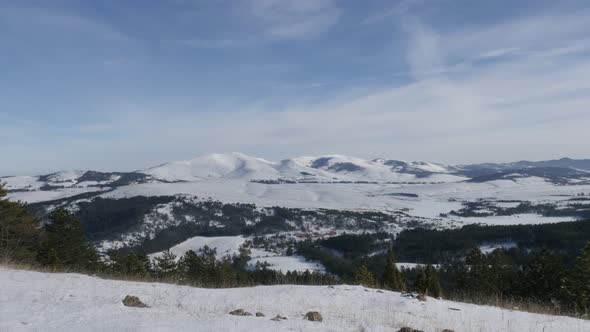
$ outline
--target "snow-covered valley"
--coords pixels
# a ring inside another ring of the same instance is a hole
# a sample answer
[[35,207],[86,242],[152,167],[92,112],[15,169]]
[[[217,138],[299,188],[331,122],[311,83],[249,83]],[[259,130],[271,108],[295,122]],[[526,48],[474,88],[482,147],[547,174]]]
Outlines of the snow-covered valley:
[[[166,284],[107,280],[78,274],[46,273],[14,270],[0,266],[0,331],[7,331],[171,331],[396,331],[405,326],[429,332],[436,332],[448,329],[458,332],[532,331],[590,331],[590,321],[564,317],[535,314],[486,306],[473,305],[429,298],[424,302],[402,296],[398,293],[355,286],[296,286],[290,285],[224,289],[206,289]],[[121,302],[126,295],[138,296],[149,308],[133,308],[124,306]],[[319,311],[323,317],[323,322],[306,321],[303,317],[308,311]],[[264,313],[264,317],[228,315],[234,309]],[[276,321],[270,320],[278,314],[288,319]]]
[[[175,161],[133,172],[68,171],[39,176],[15,176],[2,178],[10,200],[28,202],[36,213],[45,214],[59,207],[78,213],[89,237],[102,252],[112,248],[141,247],[149,253],[156,253],[201,236],[241,236],[280,234],[288,241],[335,236],[343,233],[384,232],[396,234],[405,229],[419,227],[440,229],[455,228],[471,224],[496,225],[530,225],[587,219],[590,208],[590,163],[586,160],[559,159],[554,161],[472,165],[448,165],[425,162],[407,162],[382,158],[370,160],[338,155],[293,158],[274,162],[237,153],[207,155],[184,161]],[[278,268],[282,266],[301,267],[308,263],[285,257],[285,246],[252,255],[254,263],[265,257]],[[160,241],[163,231],[168,233],[166,242]],[[218,254],[222,254],[224,248],[218,248]]]

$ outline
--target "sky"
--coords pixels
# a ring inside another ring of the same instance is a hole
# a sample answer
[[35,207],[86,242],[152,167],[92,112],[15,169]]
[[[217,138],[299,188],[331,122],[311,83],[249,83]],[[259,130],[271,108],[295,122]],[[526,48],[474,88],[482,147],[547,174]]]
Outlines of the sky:
[[41,174],[64,169],[135,170],[173,160],[183,160],[207,153],[237,151],[271,160],[307,155],[341,154],[359,157],[432,161],[452,164],[590,157],[590,1],[501,0],[493,1],[453,0],[349,1],[327,0],[189,0],[143,1],[138,0],[68,1],[0,0],[0,175]]

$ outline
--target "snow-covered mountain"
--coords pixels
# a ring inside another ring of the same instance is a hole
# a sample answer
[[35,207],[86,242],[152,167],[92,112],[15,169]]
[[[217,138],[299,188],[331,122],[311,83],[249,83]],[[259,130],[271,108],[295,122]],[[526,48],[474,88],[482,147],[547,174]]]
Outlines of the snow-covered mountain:
[[331,180],[339,177],[335,174],[314,169],[300,163],[297,160],[291,159],[284,160],[280,162],[272,162],[264,159],[253,157],[240,153],[235,152],[224,154],[211,154],[184,161],[169,162],[155,167],[149,168],[139,172],[149,175],[156,180],[172,182],[181,181],[199,181],[215,179],[244,180],[299,180],[306,179]]
[[[454,168],[449,166],[439,164],[419,162],[405,162],[381,159],[376,159],[372,161],[340,155],[329,155],[317,157],[300,157],[273,162],[239,153],[230,153],[226,154],[213,154],[202,156],[186,161],[179,161],[167,163],[141,171],[157,180],[170,182],[181,181],[200,181],[210,179],[276,180],[302,181],[371,181],[375,182],[400,181],[413,181],[419,178],[426,178],[438,174],[450,174]],[[448,176],[444,179],[448,181],[465,180],[461,176]]]
[[[39,202],[63,199],[79,195],[100,195],[105,198],[120,198],[138,196],[154,196],[189,195],[201,197],[211,197],[225,202],[240,203],[252,203],[263,206],[279,206],[305,208],[363,209],[386,210],[406,209],[424,211],[419,215],[429,217],[448,212],[437,208],[441,199],[447,204],[450,199],[459,197],[474,198],[479,195],[486,197],[509,197],[517,199],[563,195],[562,191],[577,192],[581,185],[590,185],[590,166],[585,170],[586,161],[566,159],[536,163],[520,162],[507,164],[449,165],[425,162],[409,162],[383,158],[370,160],[339,155],[328,155],[313,157],[298,157],[275,162],[238,153],[205,155],[184,161],[176,161],[132,172],[67,171],[38,176],[16,176],[0,178],[6,185],[11,199],[29,202]],[[547,167],[554,164],[560,167]]]
[[218,153],[201,156],[189,160],[169,162],[142,170],[131,172],[100,172],[88,170],[64,171],[38,176],[8,176],[0,178],[6,185],[8,191],[20,191],[51,190],[69,188],[111,188],[136,184],[149,183],[199,182],[212,181],[241,181],[334,182],[372,182],[376,183],[399,182],[420,182],[424,183],[472,181],[481,182],[507,178],[537,176],[553,181],[563,181],[590,177],[590,160],[577,160],[565,158],[552,161],[532,162],[524,161],[500,164],[448,165],[437,163],[414,161],[410,162],[383,158],[370,160],[340,155],[328,155],[312,157],[298,157],[275,162],[235,152],[222,154]]

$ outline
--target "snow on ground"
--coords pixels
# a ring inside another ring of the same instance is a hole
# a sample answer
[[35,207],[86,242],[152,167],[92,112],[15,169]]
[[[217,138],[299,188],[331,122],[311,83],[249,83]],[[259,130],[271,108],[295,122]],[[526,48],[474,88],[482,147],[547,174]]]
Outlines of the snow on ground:
[[[311,209],[375,210],[389,212],[403,210],[412,216],[434,219],[440,219],[440,215],[462,208],[462,202],[480,199],[509,201],[514,200],[536,203],[556,203],[584,192],[590,192],[590,185],[557,185],[538,177],[530,177],[499,180],[477,183],[463,181],[438,183],[428,182],[435,180],[456,181],[450,173],[436,173],[427,178],[412,179],[426,183],[385,183],[395,177],[405,180],[411,180],[412,174],[391,172],[391,167],[381,162],[364,161],[356,158],[341,156],[326,156],[319,158],[294,158],[275,163],[237,153],[208,155],[184,162],[173,162],[149,169],[144,172],[167,181],[184,181],[173,183],[155,182],[123,186],[102,194],[102,198],[121,198],[139,196],[187,195],[218,200],[227,203],[251,203],[263,207],[276,206]],[[473,223],[497,224],[554,222],[572,220],[572,218],[557,219],[522,215],[517,217],[501,218],[494,217],[482,218],[456,218],[452,215],[441,220],[450,226]],[[99,188],[72,188],[47,191],[10,192],[9,199],[32,203],[67,197]],[[323,181],[362,180],[380,179],[379,183],[324,183],[268,184],[252,182],[252,179],[275,179],[279,178],[294,179],[311,178]],[[34,188],[39,185],[35,177],[13,177],[2,179],[14,188]],[[52,181],[70,181],[80,172],[61,172],[51,176]],[[511,206],[518,203],[498,203],[502,206]],[[85,181],[83,185],[91,185]]]
[[[324,208],[335,209],[395,211],[401,209],[408,209],[408,214],[428,218],[438,218],[441,213],[445,213],[462,208],[462,201],[471,201],[481,198],[496,200],[518,200],[536,202],[557,202],[577,193],[590,191],[589,185],[570,186],[558,186],[538,178],[526,178],[515,180],[503,180],[480,183],[463,182],[430,184],[328,184],[310,183],[288,184],[264,184],[238,180],[215,180],[195,182],[169,183],[150,183],[121,187],[102,195],[104,197],[118,198],[142,195],[167,195],[182,194],[208,197],[228,203],[252,203],[262,207],[279,206],[298,208]],[[540,223],[553,220],[542,218],[534,218]],[[399,193],[416,195],[418,197],[403,197]]]
[[494,225],[529,225],[553,223],[565,222],[578,220],[577,218],[571,217],[545,217],[541,215],[533,214],[517,214],[519,215],[503,216],[473,217],[465,218],[463,217],[453,218],[464,225],[471,224]]
[[[418,268],[419,267],[426,267],[427,265],[428,264],[415,263],[398,262],[396,265],[398,269],[405,269],[409,270]],[[433,267],[438,268],[439,265],[437,264],[432,264]]]
[[[246,240],[246,238],[242,236],[234,236],[208,237],[198,236],[190,238],[187,240],[170,248],[170,251],[179,258],[184,255],[187,251],[192,250],[196,252],[205,246],[216,249],[217,253],[216,258],[220,259],[227,255],[239,254],[239,248]],[[151,258],[160,256],[163,253],[161,252],[150,255]]]
[[[220,259],[228,255],[239,254],[239,248],[250,238],[240,236],[204,237],[198,236],[189,239],[177,245],[173,246],[170,250],[178,259],[191,249],[196,252],[201,248],[208,246],[216,249],[216,258]],[[269,263],[268,269],[284,271],[298,271],[303,272],[307,270],[311,272],[315,271],[324,272],[326,271],[321,263],[307,261],[304,257],[295,255],[287,256],[256,248],[251,248],[251,259],[248,264],[253,268],[259,263]],[[163,252],[157,252],[148,256],[152,258],[161,256]]]
[[[490,332],[503,331],[534,332],[590,331],[590,321],[564,317],[533,314],[487,306],[482,306],[432,299],[422,302],[387,291],[379,292],[359,286],[299,286],[289,285],[226,289],[205,289],[165,284],[108,280],[76,274],[54,274],[12,270],[0,267],[0,331],[279,331],[396,331],[404,325],[429,332],[450,329],[458,332],[467,331]],[[121,302],[126,295],[137,295],[149,308],[126,308]],[[258,311],[264,313],[265,317],[248,317],[232,316],[227,312],[241,308],[253,313]],[[320,311],[324,322],[312,322],[302,319],[307,311]],[[288,320],[271,322],[270,318],[280,314]]]
[[479,248],[483,254],[488,254],[492,252],[497,249],[508,249],[517,247],[517,244],[514,242],[503,242],[499,243],[485,243],[479,246]]
[[304,257],[296,255],[288,256],[276,255],[267,255],[261,254],[257,256],[253,256],[249,263],[253,268],[258,262],[262,263],[267,262],[265,263],[271,264],[266,268],[273,270],[282,271],[284,274],[288,271],[296,271],[303,272],[307,270],[311,272],[317,271],[320,272],[325,272],[325,268],[321,263],[317,262],[313,262],[307,261]]
[[9,177],[0,177],[0,183],[5,183],[5,189],[10,190],[37,190],[44,185],[44,182],[38,181],[38,177],[34,176],[13,176]]
[[96,192],[103,191],[106,190],[98,187],[86,187],[82,188],[72,187],[70,188],[66,188],[48,191],[38,190],[40,191],[24,191],[10,192],[7,196],[10,200],[15,201],[20,201],[28,203],[34,203],[47,201],[65,198],[70,197],[88,192]]
[[[317,157],[302,157],[283,160],[279,162],[273,162],[239,153],[233,153],[204,155],[191,160],[170,162],[142,171],[157,179],[167,181],[197,181],[211,179],[274,180],[278,179],[332,181],[376,181],[380,182],[395,181],[434,181],[428,176],[419,179],[413,174],[400,172],[390,165],[384,164],[384,160],[372,161],[347,156],[335,155],[329,155]],[[448,168],[442,165],[427,163],[410,163],[415,170],[444,174],[449,172]],[[464,180],[464,177],[445,174],[447,177],[440,177],[438,181],[457,181]]]
[[68,184],[74,184],[78,181],[76,180],[85,173],[85,171],[79,170],[74,170],[72,171],[62,171],[52,174],[48,175],[48,184],[53,185],[57,185],[68,186]]

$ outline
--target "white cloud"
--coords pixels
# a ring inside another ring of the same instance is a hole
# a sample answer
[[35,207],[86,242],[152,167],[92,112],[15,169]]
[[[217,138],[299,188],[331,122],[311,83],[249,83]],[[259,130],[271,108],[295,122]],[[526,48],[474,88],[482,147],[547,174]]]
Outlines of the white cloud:
[[262,26],[263,32],[266,36],[272,39],[286,40],[291,39],[306,39],[314,37],[325,31],[337,22],[340,15],[340,11],[331,0],[300,0],[296,1],[280,0],[251,0],[247,2],[248,4],[250,13],[260,21]]
[[[293,103],[285,109],[273,109],[260,102],[245,105],[237,100],[225,113],[174,111],[175,105],[154,109],[144,105],[109,106],[104,122],[71,130],[88,132],[98,136],[75,141],[65,138],[52,147],[42,143],[28,151],[46,158],[45,166],[55,169],[79,167],[134,169],[173,159],[185,159],[197,154],[219,151],[240,151],[272,159],[301,155],[331,153],[351,154],[361,157],[386,157],[460,163],[525,159],[541,159],[565,156],[587,157],[590,120],[590,60],[584,35],[590,28],[588,20],[576,13],[566,13],[547,17],[526,17],[492,26],[472,28],[467,31],[439,31],[417,18],[408,17],[403,21],[410,40],[406,54],[413,81],[397,86],[388,86],[359,97],[342,96],[318,103]],[[283,22],[273,19],[291,13],[308,17],[332,7],[330,2],[286,4],[273,1],[262,1],[254,5],[267,23],[268,31],[288,31],[298,20]],[[294,29],[301,32],[286,34],[283,38],[301,38],[311,31]],[[31,130],[26,133],[36,138],[43,134]],[[482,57],[494,60],[480,63]]]

